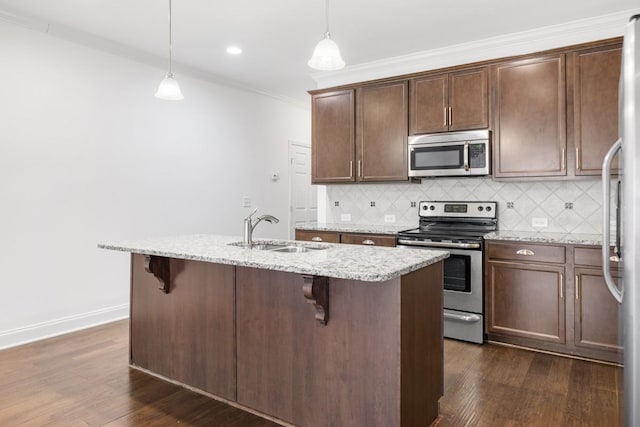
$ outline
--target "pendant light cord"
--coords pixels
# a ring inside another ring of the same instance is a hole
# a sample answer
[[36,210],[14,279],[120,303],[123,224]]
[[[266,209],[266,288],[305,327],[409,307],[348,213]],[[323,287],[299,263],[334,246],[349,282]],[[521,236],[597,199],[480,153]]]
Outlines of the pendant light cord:
[[329,0],[326,0],[326,5],[325,9],[326,13],[325,15],[326,21],[326,31],[325,36],[330,36],[329,25]]
[[168,57],[168,71],[169,71],[168,75],[172,77],[172,0],[169,0],[169,36]]

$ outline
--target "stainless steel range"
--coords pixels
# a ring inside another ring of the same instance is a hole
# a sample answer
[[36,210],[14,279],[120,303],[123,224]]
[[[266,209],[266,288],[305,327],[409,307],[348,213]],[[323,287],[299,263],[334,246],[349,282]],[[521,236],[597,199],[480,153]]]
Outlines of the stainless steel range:
[[409,248],[445,249],[450,252],[450,257],[444,261],[444,336],[482,344],[484,337],[484,289],[483,256],[484,244],[483,235],[497,229],[497,202],[456,202],[424,201],[419,203],[419,227],[398,233],[397,245]]

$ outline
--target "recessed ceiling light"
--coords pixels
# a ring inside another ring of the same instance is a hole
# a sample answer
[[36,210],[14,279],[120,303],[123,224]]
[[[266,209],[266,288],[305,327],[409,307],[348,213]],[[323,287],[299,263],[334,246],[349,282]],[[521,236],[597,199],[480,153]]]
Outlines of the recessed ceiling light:
[[231,46],[226,49],[226,51],[227,53],[233,55],[239,55],[242,53],[242,49],[236,46]]

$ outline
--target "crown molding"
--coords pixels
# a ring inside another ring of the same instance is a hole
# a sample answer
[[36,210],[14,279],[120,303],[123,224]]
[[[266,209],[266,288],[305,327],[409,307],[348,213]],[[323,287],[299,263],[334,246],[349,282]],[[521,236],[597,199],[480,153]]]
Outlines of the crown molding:
[[[97,50],[122,57],[154,67],[164,69],[166,65],[166,58],[137,49],[133,47],[63,25],[38,18],[19,14],[5,9],[0,9],[0,21],[43,33]],[[296,99],[250,86],[231,79],[228,79],[211,72],[179,62],[173,61],[172,65],[174,70],[178,70],[180,74],[186,75],[197,79],[268,97],[303,109],[310,110],[310,103],[306,103]]]
[[625,25],[631,15],[640,13],[640,9],[632,9],[626,11],[520,32],[419,52],[351,66],[338,71],[312,73],[311,77],[315,80],[319,89],[436,69],[525,54],[577,44],[620,36],[624,34]]

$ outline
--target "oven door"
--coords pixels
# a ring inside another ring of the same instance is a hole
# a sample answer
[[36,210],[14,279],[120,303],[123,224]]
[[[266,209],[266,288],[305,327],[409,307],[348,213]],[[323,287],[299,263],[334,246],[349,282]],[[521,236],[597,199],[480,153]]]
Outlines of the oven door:
[[483,276],[482,261],[483,263],[482,251],[478,250],[450,249],[446,249],[450,252],[450,257],[444,260],[444,308],[481,314],[483,313]]

